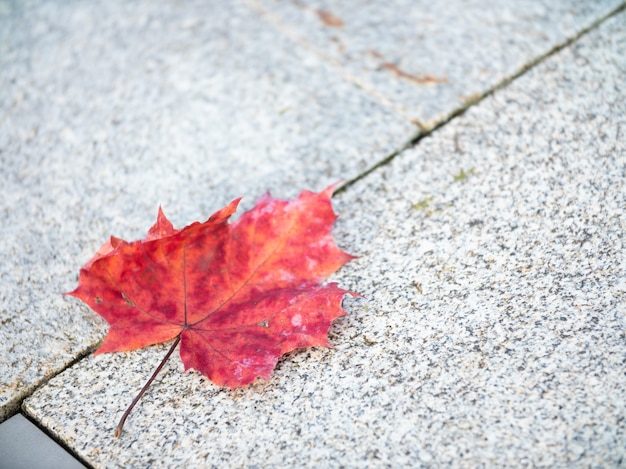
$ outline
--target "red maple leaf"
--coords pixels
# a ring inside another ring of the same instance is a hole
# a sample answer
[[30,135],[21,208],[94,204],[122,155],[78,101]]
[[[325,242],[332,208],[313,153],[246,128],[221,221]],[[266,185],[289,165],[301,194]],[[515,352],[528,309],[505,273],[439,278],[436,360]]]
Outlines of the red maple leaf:
[[175,339],[166,357],[125,414],[116,432],[120,434],[125,418],[179,343],[181,358],[185,368],[198,370],[216,384],[233,388],[251,383],[258,377],[269,378],[280,356],[297,348],[330,345],[326,336],[333,320],[345,314],[341,306],[343,296],[349,292],[332,283],[323,285],[324,280],[353,257],[338,248],[332,239],[331,228],[336,218],[330,200],[333,190],[333,185],[320,193],[304,191],[295,200],[283,201],[265,195],[235,223],[228,223],[240,200],[239,198],[214,214],[204,223],[194,223],[180,230],[175,230],[160,209],[157,220],[144,240],[128,242],[112,236],[80,271],[79,285],[70,295],[81,299],[109,323],[110,329],[97,353],[127,351]]

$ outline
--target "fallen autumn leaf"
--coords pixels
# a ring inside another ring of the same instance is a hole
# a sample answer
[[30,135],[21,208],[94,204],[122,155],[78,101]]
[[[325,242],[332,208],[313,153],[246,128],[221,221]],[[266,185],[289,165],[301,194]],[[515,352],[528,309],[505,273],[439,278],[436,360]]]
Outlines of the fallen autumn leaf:
[[325,279],[354,257],[339,249],[331,236],[332,225],[336,218],[330,200],[334,185],[319,193],[304,191],[295,200],[283,201],[265,195],[235,223],[228,223],[240,200],[235,200],[214,214],[205,223],[194,223],[180,230],[175,230],[160,208],[157,220],[144,240],[128,242],[112,236],[80,271],[78,288],[67,294],[82,300],[107,321],[111,328],[96,353],[128,351],[174,339],[168,353],[123,416],[116,430],[116,436],[120,435],[127,416],[180,343],[180,354],[185,370],[192,368],[202,373],[217,385],[233,388],[249,384],[258,377],[269,379],[280,356],[297,348],[329,345],[327,334],[333,320],[345,314],[341,306],[343,295],[352,293],[338,287],[336,283],[322,284]]

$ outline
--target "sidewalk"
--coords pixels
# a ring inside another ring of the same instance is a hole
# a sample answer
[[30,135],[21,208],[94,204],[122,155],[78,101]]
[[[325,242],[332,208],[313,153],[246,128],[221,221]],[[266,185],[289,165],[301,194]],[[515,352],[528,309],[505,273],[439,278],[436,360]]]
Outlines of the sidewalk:
[[[0,3],[0,205],[4,219],[0,249],[0,421],[21,411],[91,467],[292,467],[485,466],[616,467],[626,462],[626,262],[624,235],[626,144],[626,15],[619,1],[531,1],[519,7],[489,1],[449,2],[438,11],[425,2],[350,2],[350,8],[321,3],[251,0],[204,6],[203,2]],[[112,436],[119,417],[166,351],[167,344],[130,353],[90,355],[108,328],[94,312],[60,293],[74,289],[79,268],[111,233],[128,240],[144,236],[160,203],[177,228],[204,218],[233,198],[244,194],[243,211],[268,189],[277,197],[292,197],[304,188],[319,190],[340,179],[354,182],[333,198],[339,219],[333,231],[340,247],[360,256],[332,278],[343,287],[363,294],[366,299],[345,299],[347,314],[331,328],[332,349],[314,349],[286,355],[270,380],[233,391],[218,388],[196,373],[183,373],[179,357],[173,357],[128,420],[121,440]],[[8,421],[0,425],[0,468],[19,457],[6,439]],[[467,113],[446,121],[468,105]]]

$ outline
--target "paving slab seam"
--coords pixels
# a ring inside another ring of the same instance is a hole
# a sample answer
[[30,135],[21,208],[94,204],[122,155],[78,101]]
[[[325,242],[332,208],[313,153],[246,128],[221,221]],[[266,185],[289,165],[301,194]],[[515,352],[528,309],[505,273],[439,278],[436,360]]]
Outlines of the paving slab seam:
[[[573,36],[558,44],[545,53],[538,56],[523,66],[515,73],[502,79],[500,83],[496,84],[485,92],[474,99],[468,101],[467,106],[464,106],[453,112],[448,119],[440,124],[435,125],[431,130],[435,130],[455,117],[462,114],[471,107],[479,103],[495,92],[507,86],[512,82],[522,76],[530,70],[567,47],[568,47],[592,31],[596,29],[612,17],[619,14],[626,9],[626,2],[623,3],[602,17],[596,20]],[[416,143],[425,135],[417,135],[415,138]]]
[[466,105],[460,107],[452,111],[447,117],[431,127],[427,129],[423,128],[417,131],[415,135],[397,150],[393,152],[372,166],[353,178],[341,184],[335,192],[334,195],[340,194],[355,183],[365,178],[380,168],[385,166],[392,162],[399,154],[418,145],[421,140],[431,135],[436,131],[449,123],[496,92],[506,87],[549,58],[582,38],[582,37],[601,26],[604,22],[626,10],[626,2],[623,3],[602,17],[594,21],[575,35],[550,49],[550,50],[538,56],[526,64],[513,74],[503,79],[498,83],[480,94],[467,101]]
[[[24,393],[14,405],[13,409],[9,409],[4,418],[0,420],[0,424],[17,414],[21,413],[26,416],[26,415],[22,410],[23,402],[42,387],[46,385],[49,381],[73,366],[93,353],[99,346],[100,342],[98,343],[85,349],[84,351],[80,353],[64,367],[55,373],[51,373],[40,381],[35,385],[27,389]],[[43,430],[43,427],[37,426]],[[29,420],[33,420],[29,418]]]

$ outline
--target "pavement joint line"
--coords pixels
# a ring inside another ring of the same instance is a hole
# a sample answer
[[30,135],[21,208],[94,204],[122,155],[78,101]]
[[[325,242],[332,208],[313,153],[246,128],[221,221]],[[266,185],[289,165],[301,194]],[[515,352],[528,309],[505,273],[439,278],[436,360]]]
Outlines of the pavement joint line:
[[626,0],[624,2],[600,18],[593,21],[573,36],[556,45],[546,52],[536,57],[524,65],[520,69],[493,86],[469,100],[464,105],[450,112],[448,116],[427,129],[421,129],[401,147],[358,175],[340,185],[333,195],[341,193],[357,182],[365,178],[378,169],[387,165],[403,152],[418,145],[422,139],[431,135],[440,128],[446,125],[488,97],[507,86],[552,56],[581,39],[585,35],[596,29],[612,17],[626,11]]
[[43,431],[45,430],[36,421],[29,417],[23,408],[24,399],[25,400],[34,394],[37,390],[46,385],[49,381],[81,361],[93,353],[98,347],[101,341],[96,344],[88,347],[74,358],[64,367],[57,372],[46,376],[23,395],[15,406],[14,409],[9,412],[4,420],[0,421],[0,424],[17,414],[21,414],[27,417]]
[[79,354],[64,367],[57,372],[45,377],[25,395],[21,398],[14,411],[9,414],[3,422],[9,419],[15,415],[20,414],[39,429],[43,433],[74,458],[86,467],[91,468],[92,466],[85,461],[71,448],[62,440],[49,431],[49,429],[33,416],[30,415],[23,407],[24,401],[39,389],[44,386],[52,379],[81,361],[93,353],[99,347],[101,340],[98,343],[86,348],[83,352]]

